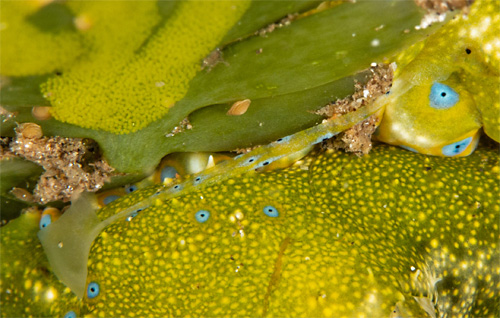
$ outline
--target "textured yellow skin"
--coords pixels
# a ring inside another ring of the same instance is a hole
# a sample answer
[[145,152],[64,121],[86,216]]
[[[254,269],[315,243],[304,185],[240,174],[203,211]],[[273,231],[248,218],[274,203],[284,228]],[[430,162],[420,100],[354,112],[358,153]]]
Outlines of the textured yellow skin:
[[[2,251],[17,267],[2,262],[2,307],[6,315],[23,315],[30,312],[40,315],[62,315],[70,309],[83,316],[288,316],[383,317],[394,311],[404,317],[426,315],[424,308],[437,298],[435,310],[440,316],[449,315],[494,316],[499,314],[498,299],[499,260],[498,247],[500,205],[498,198],[500,177],[498,149],[481,147],[468,158],[427,157],[381,144],[363,159],[340,153],[313,154],[300,163],[282,171],[239,176],[157,204],[141,212],[130,221],[123,219],[107,227],[95,241],[90,253],[88,283],[97,282],[100,286],[99,297],[79,301],[49,272],[40,245],[33,237],[36,231],[17,230],[31,240],[16,240],[11,233],[19,223],[12,223],[2,230]],[[150,195],[151,190],[145,189],[106,206],[100,214],[114,213]],[[202,208],[212,213],[207,223],[198,223],[194,216]],[[280,215],[274,219],[263,214],[263,206],[275,206]],[[23,248],[34,251],[28,262],[22,255]],[[48,302],[46,295],[51,288],[58,296]]]
[[44,2],[36,0],[25,0],[23,1],[2,1],[0,13],[0,22],[2,26],[0,32],[0,45],[2,53],[0,56],[0,74],[7,76],[26,76],[43,74],[67,67],[76,58],[83,53],[83,42],[80,34],[71,30],[65,30],[57,33],[43,32],[33,25],[26,22],[27,17],[35,13],[43,7]]
[[125,1],[106,1],[102,2],[80,1],[67,3],[77,16],[89,20],[89,29],[83,32],[89,51],[85,58],[78,61],[70,70],[59,77],[50,78],[42,87],[42,91],[53,106],[50,113],[58,120],[83,127],[102,130],[119,134],[134,132],[143,128],[153,121],[165,115],[171,107],[185,95],[190,81],[200,69],[200,63],[219,43],[226,33],[239,19],[251,2],[245,1],[184,1],[179,3],[169,19],[159,28],[150,41],[145,43],[153,27],[160,22],[156,1],[135,2]]
[[[50,283],[35,290],[34,277],[40,280],[38,272],[6,270],[1,283],[12,287],[9,293],[2,294],[2,301],[18,304],[26,301],[28,311],[33,303],[32,298],[22,299],[17,291],[32,292],[42,298],[40,289],[55,288],[61,297],[36,305],[46,312],[59,314],[71,309],[78,313],[102,316],[182,316],[186,315],[227,316],[287,315],[304,316],[386,316],[393,312],[405,316],[424,316],[429,311],[437,294],[436,310],[440,315],[498,316],[498,214],[500,210],[497,198],[499,177],[498,151],[482,149],[467,159],[428,158],[380,145],[369,157],[358,159],[342,154],[332,154],[310,157],[304,165],[273,173],[239,176],[228,170],[230,178],[168,200],[159,200],[130,221],[122,219],[106,228],[94,243],[90,254],[88,283],[98,282],[102,291],[98,297],[78,302],[51,277],[42,278]],[[107,207],[99,216],[111,215],[150,197],[152,190],[145,190]],[[193,216],[200,208],[211,212],[209,221],[200,225]],[[262,207],[272,205],[281,213],[279,218],[270,218],[263,214]],[[29,282],[19,287],[18,281]]]
[[[443,156],[442,147],[472,136],[473,142],[459,156],[469,155],[474,149],[480,134],[479,129],[484,126],[485,133],[498,142],[500,140],[500,3],[496,1],[476,1],[467,17],[459,15],[427,39],[424,44],[414,46],[413,52],[405,52],[397,62],[398,66],[391,93],[378,101],[386,105],[384,116],[378,131],[378,139],[387,143],[409,147],[421,153]],[[431,108],[429,100],[431,86],[436,82],[448,85],[460,95],[460,101],[454,106],[446,110]]]

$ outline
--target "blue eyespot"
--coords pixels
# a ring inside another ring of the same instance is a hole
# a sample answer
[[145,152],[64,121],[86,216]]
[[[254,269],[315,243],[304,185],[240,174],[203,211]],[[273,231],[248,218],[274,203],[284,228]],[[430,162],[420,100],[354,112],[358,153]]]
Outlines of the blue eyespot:
[[110,195],[108,196],[103,199],[103,203],[106,205],[118,199],[119,198],[121,197],[117,195]]
[[462,140],[443,147],[442,150],[443,155],[448,156],[455,156],[460,154],[470,145],[472,141],[472,137],[468,137],[468,138]]
[[77,316],[75,312],[73,311],[68,311],[64,316],[64,318],[77,318]]
[[194,180],[194,184],[196,185],[202,182],[203,180],[204,179],[200,176],[196,177]]
[[263,211],[267,216],[272,217],[277,217],[279,216],[279,212],[278,211],[275,207],[271,206],[265,206],[263,209]]
[[139,189],[138,188],[136,185],[131,185],[126,187],[125,186],[125,191],[128,195],[129,194]]
[[178,172],[177,171],[174,167],[169,166],[165,166],[162,170],[160,176],[161,182],[164,182],[165,179],[175,179]]
[[291,137],[292,136],[285,136],[287,137],[283,137],[276,140],[277,143],[285,143],[289,141],[290,141]]
[[52,223],[52,218],[50,214],[46,214],[41,217],[39,224],[40,229],[42,229],[48,226]]
[[430,102],[430,106],[436,109],[446,109],[450,108],[456,104],[459,100],[459,94],[452,89],[452,88],[447,85],[436,82],[431,86],[431,91],[429,97]]
[[199,210],[195,215],[196,220],[200,223],[204,223],[205,222],[209,219],[211,213],[206,210]]
[[87,297],[90,299],[92,299],[98,296],[99,294],[100,289],[98,284],[95,282],[90,282],[87,289]]

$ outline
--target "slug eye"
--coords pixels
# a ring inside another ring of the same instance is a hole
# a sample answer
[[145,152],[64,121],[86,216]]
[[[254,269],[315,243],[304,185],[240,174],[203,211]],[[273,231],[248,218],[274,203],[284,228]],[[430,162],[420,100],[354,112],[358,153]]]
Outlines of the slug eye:
[[209,212],[206,210],[199,210],[195,215],[195,219],[200,223],[204,223],[208,220],[210,216],[210,212]]
[[264,214],[265,214],[270,217],[277,217],[279,216],[279,212],[278,211],[275,207],[271,206],[265,206],[263,209]]
[[468,138],[462,140],[443,147],[442,150],[443,155],[448,156],[456,156],[460,154],[470,145],[472,141],[472,137],[468,137]]
[[128,195],[129,194],[139,189],[138,188],[136,185],[131,185],[126,187],[125,186],[125,191]]
[[40,229],[42,229],[48,226],[52,223],[52,218],[50,214],[46,214],[41,217],[39,225]]
[[68,311],[64,316],[64,318],[77,318],[77,316],[75,312],[73,311]]
[[90,282],[87,289],[87,297],[90,299],[94,298],[98,296],[100,291],[99,285],[95,282]]
[[455,92],[452,88],[447,85],[436,82],[431,86],[431,91],[429,97],[430,102],[430,106],[436,109],[446,109],[450,108],[456,104],[459,100],[459,94]]

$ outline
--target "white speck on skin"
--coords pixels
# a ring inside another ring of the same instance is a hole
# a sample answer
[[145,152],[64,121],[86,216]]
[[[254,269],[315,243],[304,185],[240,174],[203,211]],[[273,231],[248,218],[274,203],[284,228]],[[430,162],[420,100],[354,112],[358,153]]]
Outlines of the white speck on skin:
[[372,47],[376,47],[380,45],[380,40],[378,39],[373,39],[370,44]]

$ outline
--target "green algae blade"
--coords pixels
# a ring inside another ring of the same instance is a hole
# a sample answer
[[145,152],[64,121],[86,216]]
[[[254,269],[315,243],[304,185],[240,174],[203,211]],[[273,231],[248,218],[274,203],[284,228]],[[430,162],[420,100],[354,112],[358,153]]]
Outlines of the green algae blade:
[[[86,129],[52,120],[40,122],[46,134],[73,137],[88,137],[98,141],[109,163],[121,172],[148,171],[165,155],[175,151],[227,150],[268,141],[278,137],[281,133],[290,134],[318,122],[320,118],[307,112],[322,107],[316,101],[322,100],[330,103],[329,97],[344,97],[352,92],[352,88],[336,86],[336,81],[347,81],[354,74],[368,67],[370,63],[384,60],[405,46],[423,37],[434,29],[418,32],[413,30],[423,14],[412,2],[365,2],[356,4],[346,3],[294,21],[289,25],[263,36],[249,37],[242,42],[230,44],[222,51],[226,63],[219,63],[210,71],[199,72],[190,82],[186,97],[178,102],[164,117],[147,125],[144,129],[125,135],[117,135],[99,130]],[[221,109],[236,101],[248,98],[253,101],[249,113],[239,118],[225,118]],[[169,138],[164,138],[186,117],[193,118],[193,129]],[[323,95],[307,106],[307,99],[318,92]],[[294,103],[292,99],[300,93],[308,97]],[[279,122],[280,113],[287,113],[287,121]],[[218,136],[226,136],[222,144],[214,143]],[[285,48],[293,53],[283,58],[281,53]],[[229,136],[239,124],[240,129],[234,138]],[[371,46],[373,39],[379,40],[379,45]],[[106,123],[106,116],[100,114],[102,121]],[[381,10],[392,14],[380,15]],[[403,33],[407,29],[412,30],[408,34]],[[327,90],[330,82],[332,91]],[[255,52],[262,47],[262,53]],[[324,84],[325,90],[319,91]]]
[[2,222],[8,220],[18,217],[22,209],[34,203],[23,201],[10,194],[10,192],[14,187],[31,190],[44,169],[36,164],[17,158],[5,158],[0,161],[0,204],[1,218]]
[[231,42],[253,35],[256,31],[280,20],[287,16],[289,14],[294,14],[301,13],[318,5],[322,2],[321,1],[313,0],[297,0],[293,1],[285,0],[262,1],[258,0],[252,2],[236,25],[228,31],[221,43],[224,46]]
[[5,77],[1,79],[0,93],[2,106],[18,107],[21,106],[25,107],[42,106],[50,106],[50,104],[42,95],[40,91],[40,85],[46,81],[49,75],[42,75],[38,76],[16,77]]
[[[405,47],[435,30],[435,26],[423,32],[415,31],[415,26],[420,24],[423,13],[412,1],[364,1],[357,3],[345,3],[292,22],[289,26],[278,29],[264,36],[256,36],[227,47],[223,52],[227,65],[220,64],[207,74],[201,74],[192,80],[188,94],[178,105],[207,105],[245,98],[254,99],[280,95],[312,88],[356,73],[366,68],[373,62],[381,62]],[[283,54],[284,50],[291,54]]]

